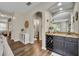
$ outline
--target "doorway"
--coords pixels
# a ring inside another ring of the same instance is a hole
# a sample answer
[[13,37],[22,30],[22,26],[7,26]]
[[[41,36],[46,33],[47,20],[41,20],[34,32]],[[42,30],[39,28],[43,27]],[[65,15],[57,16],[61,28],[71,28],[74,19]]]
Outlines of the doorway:
[[39,43],[39,19],[34,19],[34,35],[35,41],[36,39]]
[[41,40],[42,36],[42,12],[36,12],[34,15],[33,21],[34,27],[34,42],[36,42],[40,44],[41,46],[42,44],[42,38]]

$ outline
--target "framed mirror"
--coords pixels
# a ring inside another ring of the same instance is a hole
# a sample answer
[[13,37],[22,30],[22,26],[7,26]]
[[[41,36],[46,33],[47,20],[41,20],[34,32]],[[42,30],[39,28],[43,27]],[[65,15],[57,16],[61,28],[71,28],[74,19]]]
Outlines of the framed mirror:
[[29,21],[27,19],[24,24],[25,28],[28,28],[29,26]]

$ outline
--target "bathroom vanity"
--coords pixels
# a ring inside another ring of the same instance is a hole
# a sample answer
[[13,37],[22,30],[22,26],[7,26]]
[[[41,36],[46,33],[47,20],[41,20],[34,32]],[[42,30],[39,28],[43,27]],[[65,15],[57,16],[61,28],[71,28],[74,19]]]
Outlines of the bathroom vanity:
[[55,33],[46,33],[46,48],[51,51],[55,52],[64,56],[75,56],[79,55],[79,36],[74,34],[69,34],[63,33],[65,34]]

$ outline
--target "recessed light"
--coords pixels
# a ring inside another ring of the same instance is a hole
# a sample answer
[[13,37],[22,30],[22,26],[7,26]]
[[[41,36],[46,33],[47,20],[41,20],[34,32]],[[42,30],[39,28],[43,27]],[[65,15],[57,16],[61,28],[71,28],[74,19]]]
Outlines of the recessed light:
[[2,17],[5,17],[3,16],[5,15],[1,14]]
[[63,4],[60,2],[59,1],[58,6],[61,6]]
[[63,8],[59,8],[59,10],[63,10]]

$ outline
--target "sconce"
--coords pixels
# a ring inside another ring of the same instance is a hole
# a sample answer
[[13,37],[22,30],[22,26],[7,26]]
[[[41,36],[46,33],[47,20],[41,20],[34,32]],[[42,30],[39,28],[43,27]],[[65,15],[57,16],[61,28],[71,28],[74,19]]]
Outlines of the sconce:
[[9,17],[8,22],[11,22],[11,18],[10,19]]
[[78,12],[76,12],[75,15],[76,18],[75,18],[77,22],[78,18]]

